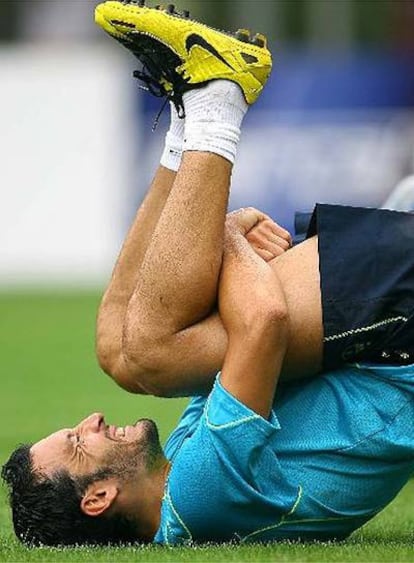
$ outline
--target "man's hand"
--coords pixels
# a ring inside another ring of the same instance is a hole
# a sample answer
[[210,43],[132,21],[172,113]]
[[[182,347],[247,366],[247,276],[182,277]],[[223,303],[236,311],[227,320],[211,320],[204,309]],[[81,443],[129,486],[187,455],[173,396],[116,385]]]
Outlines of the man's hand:
[[267,262],[282,254],[292,246],[292,239],[290,233],[275,222],[267,215],[260,211],[252,207],[237,210],[228,214],[226,220],[226,230],[232,232],[237,231],[244,235],[253,249],[261,258]]

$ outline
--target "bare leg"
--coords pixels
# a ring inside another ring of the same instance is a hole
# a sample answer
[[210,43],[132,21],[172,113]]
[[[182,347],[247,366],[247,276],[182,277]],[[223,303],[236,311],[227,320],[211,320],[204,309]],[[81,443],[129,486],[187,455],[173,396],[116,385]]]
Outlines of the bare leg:
[[[226,344],[225,331],[215,318],[213,322],[208,318],[215,303],[222,256],[222,239],[228,199],[231,169],[239,134],[239,128],[247,106],[240,88],[231,82],[215,81],[205,88],[186,94],[186,153],[149,244],[137,275],[137,260],[132,269],[136,273],[129,276],[127,265],[142,224],[139,217],[123,252],[111,285],[110,298],[106,299],[101,310],[101,321],[98,339],[102,358],[111,345],[108,323],[115,318],[114,307],[118,307],[116,349],[107,354],[110,360],[101,362],[118,383],[129,390],[140,392],[144,390],[155,393],[154,372],[165,373],[166,354],[169,367],[172,361],[172,343],[181,342],[186,331],[195,325],[205,333],[206,326],[214,325],[212,347],[215,351],[212,357],[207,352],[205,366],[219,367],[216,359],[223,356]],[[136,286],[129,303],[123,331],[119,331],[119,321],[134,278]],[[182,346],[176,351],[187,355],[191,339]],[[163,395],[168,384],[163,376]],[[194,357],[187,368],[194,369]],[[201,373],[206,371],[202,364]]]
[[121,359],[122,335],[127,307],[136,286],[141,265],[154,230],[168,197],[177,173],[160,166],[157,171],[148,193],[137,213],[133,224],[125,240],[122,250],[115,266],[109,286],[104,295],[98,312],[96,340],[97,356],[102,368],[108,373],[118,372],[122,367],[118,364]]
[[[223,227],[223,206],[228,194],[229,163],[212,153],[187,153],[186,162],[174,188],[180,197],[178,205],[187,210],[187,200],[197,205],[198,215],[189,207],[194,236],[186,230],[186,237],[177,236],[175,251],[171,244],[178,231],[169,236],[174,223],[170,219],[179,213],[179,231],[185,230],[182,213],[173,203],[163,212],[176,173],[160,168],[130,231],[114,271],[113,278],[102,303],[98,319],[98,350],[103,368],[123,387],[133,392],[166,395],[182,395],[207,391],[211,386],[216,372],[221,368],[227,345],[227,335],[217,313],[209,314],[216,301],[216,270],[222,248],[220,234]],[[270,264],[280,278],[286,295],[292,328],[282,376],[286,378],[311,375],[320,370],[322,350],[322,331],[317,244],[316,239],[311,239],[274,260]],[[221,208],[218,230],[213,232],[213,256],[205,238],[206,230],[202,225],[209,215],[201,213],[201,221],[194,220],[200,215],[200,206],[209,203],[208,186],[218,188],[224,182],[226,188],[220,192]],[[152,300],[143,299],[139,270],[147,249],[145,287]],[[167,255],[168,275],[157,249],[164,238]],[[152,301],[163,296],[163,290],[173,304],[167,309],[165,300],[152,310]],[[201,290],[199,274],[212,263],[213,269],[208,270],[204,283],[204,294]],[[125,324],[129,361],[122,347],[122,335]],[[190,249],[184,251],[184,262],[174,263],[181,254],[185,239]],[[150,375],[152,379],[146,392],[141,383]],[[141,312],[146,314],[146,325],[140,326]],[[159,275],[165,290],[152,280]],[[128,323],[125,323],[128,304],[133,293],[134,298],[128,311]],[[200,191],[200,197],[190,198],[189,193]],[[207,184],[206,167],[212,176]],[[225,169],[220,172],[216,168],[217,163]],[[192,274],[195,278],[195,284],[191,286]],[[191,275],[185,273],[188,268],[193,271]],[[162,214],[162,223],[156,225]],[[153,232],[154,239],[148,249]],[[189,181],[190,190],[184,185]],[[211,255],[212,261],[205,258]]]
[[[222,241],[230,178],[231,164],[234,160],[242,120],[247,107],[246,100],[254,101],[266,81],[271,65],[269,53],[263,52],[262,65],[240,60],[242,74],[234,79],[242,85],[243,91],[232,82],[212,79],[207,86],[186,92],[183,96],[186,118],[184,150],[188,151],[168,197],[148,220],[149,228],[144,227],[146,219],[139,215],[118,263],[111,286],[102,305],[98,330],[98,351],[103,366],[120,385],[132,391],[166,395],[200,391],[211,383],[212,373],[221,367],[227,344],[227,336],[217,314],[210,314],[215,302],[222,255]],[[129,300],[122,330],[120,325],[129,295]],[[115,338],[109,325],[113,322],[116,326]],[[145,229],[143,245],[138,238]],[[306,329],[313,330],[310,322]],[[151,231],[153,236],[147,247]],[[139,249],[136,257],[134,247]]]
[[[227,334],[217,313],[211,314],[199,322],[195,322],[180,330],[181,323],[189,322],[183,317],[188,314],[186,292],[175,302],[175,291],[179,288],[175,281],[175,271],[173,267],[173,278],[170,283],[164,278],[168,293],[175,303],[166,316],[165,310],[166,300],[161,303],[159,291],[152,293],[152,286],[149,282],[149,295],[156,301],[152,312],[151,301],[139,293],[139,283],[129,308],[125,334],[128,347],[128,356],[123,349],[121,356],[117,355],[117,365],[109,372],[118,383],[129,391],[141,393],[145,392],[165,396],[193,394],[208,391],[216,373],[221,369],[227,346]],[[289,310],[291,330],[282,376],[285,379],[304,377],[315,374],[320,370],[322,353],[322,329],[317,242],[314,237],[271,262],[271,267],[278,275],[284,290]],[[217,287],[213,284],[213,297],[201,299],[201,309],[208,310],[207,301],[212,299],[215,304]],[[146,335],[140,326],[141,310],[149,312],[146,318]],[[168,233],[166,239],[167,248],[171,253],[171,261],[176,256],[168,244]],[[177,319],[170,315],[179,306]],[[190,281],[189,277],[180,279],[185,286]],[[190,267],[197,263],[190,260],[184,267]],[[196,249],[196,242],[190,244],[191,252]],[[198,269],[193,272],[198,284]],[[197,304],[194,313],[200,317]],[[151,250],[157,257],[155,246]],[[201,267],[205,267],[207,263],[204,259]],[[108,331],[103,322],[103,332]],[[181,265],[177,272],[184,272]],[[183,311],[180,323],[176,323]],[[110,315],[106,319],[112,325]],[[203,153],[188,153],[197,156]],[[155,274],[161,271],[154,267]],[[194,300],[189,303],[194,308]],[[147,381],[149,375],[151,379],[149,385]],[[141,244],[138,238],[134,243]],[[220,243],[215,249],[222,247]]]
[[[203,363],[216,367],[216,358],[223,358],[226,344],[225,332],[222,327],[217,331],[217,321],[210,340],[207,329],[203,345],[205,349],[200,352],[201,359],[196,374],[184,361],[189,346],[180,346],[188,328],[199,323],[208,317],[215,303],[223,249],[223,236],[232,165],[222,157],[212,153],[186,152],[172,189],[154,232],[142,265],[138,282],[128,307],[125,329],[125,356],[130,372],[139,374],[138,380],[149,392],[157,394],[158,388],[157,374],[161,374],[164,395],[170,386],[172,395],[176,386],[175,374],[165,368],[166,364],[170,365],[172,354],[181,374],[180,390],[191,389],[198,385],[205,386],[205,371]],[[166,372],[170,374],[171,381],[166,381]]]
[[[172,188],[173,173],[160,170],[130,232],[115,270],[112,282],[101,307],[98,324],[98,350],[101,364],[117,383],[129,391],[167,396],[199,393],[210,388],[216,372],[221,368],[227,345],[227,335],[217,313],[211,313],[215,305],[223,248],[223,234],[232,165],[226,158],[201,150],[186,152]],[[284,374],[293,375],[314,373],[319,369],[322,338],[317,251],[317,245],[309,242],[304,253],[297,249],[287,252],[298,259],[276,261],[272,264],[288,287],[286,299],[293,312],[290,316],[294,326],[292,342],[289,346]],[[304,325],[301,305],[305,296],[307,317]]]

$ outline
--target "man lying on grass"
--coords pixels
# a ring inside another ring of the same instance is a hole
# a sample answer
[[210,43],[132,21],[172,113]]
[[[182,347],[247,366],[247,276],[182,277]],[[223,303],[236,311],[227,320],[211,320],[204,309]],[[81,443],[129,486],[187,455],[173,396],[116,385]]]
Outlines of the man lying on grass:
[[[163,451],[154,422],[145,419],[124,427],[109,426],[101,413],[95,413],[72,428],[63,429],[36,443],[17,448],[2,471],[9,488],[15,532],[22,541],[35,544],[62,545],[131,542],[153,542],[170,545],[206,541],[341,540],[382,510],[400,490],[414,471],[414,381],[413,350],[414,216],[401,213],[323,205],[316,208],[307,241],[290,249],[290,236],[259,211],[250,208],[226,216],[231,172],[244,114],[261,92],[270,71],[271,59],[261,35],[249,43],[245,33],[236,38],[208,28],[175,13],[109,1],[97,8],[97,21],[144,62],[148,72],[139,75],[171,99],[171,124],[160,166],[126,240],[100,308],[97,333],[98,358],[104,370],[128,391],[166,396],[190,394],[194,395]],[[185,110],[185,121],[176,114]]]

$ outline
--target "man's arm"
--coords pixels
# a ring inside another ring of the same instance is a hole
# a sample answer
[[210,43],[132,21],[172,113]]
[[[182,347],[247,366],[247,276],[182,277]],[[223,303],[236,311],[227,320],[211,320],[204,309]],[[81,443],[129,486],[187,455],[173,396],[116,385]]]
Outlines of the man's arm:
[[[127,309],[130,298],[138,279],[142,261],[177,174],[160,166],[156,174],[154,180],[127,236],[114,270],[110,284],[102,300],[97,321],[97,355],[101,367],[128,390],[138,393],[145,393],[144,387],[140,386],[139,375],[129,378],[130,372],[122,352],[122,339]],[[184,331],[181,338],[168,348],[165,357],[170,359],[165,369],[169,374],[169,382],[164,392],[161,388],[159,394],[170,394],[179,395],[209,391],[217,371],[221,368],[227,342],[226,334],[217,313],[213,312],[208,318]],[[233,212],[228,215],[228,221],[236,224],[243,223],[246,215],[256,215],[261,218],[247,233],[246,237],[255,252],[267,261],[284,253],[291,245],[291,235],[263,213],[249,208]],[[164,351],[159,348],[158,352],[161,358]],[[184,385],[184,380],[192,382]]]
[[269,416],[273,401],[274,395],[287,347],[289,326],[288,309],[283,290],[277,276],[270,266],[254,252],[238,228],[226,230],[223,264],[219,287],[219,312],[228,337],[228,345],[221,376],[221,383],[231,394],[247,406],[265,418]]

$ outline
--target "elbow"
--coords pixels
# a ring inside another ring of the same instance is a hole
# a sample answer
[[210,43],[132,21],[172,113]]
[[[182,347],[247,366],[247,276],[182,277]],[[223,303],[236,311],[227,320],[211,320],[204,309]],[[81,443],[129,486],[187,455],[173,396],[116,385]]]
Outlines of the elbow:
[[249,310],[244,312],[245,317],[244,319],[247,332],[255,331],[264,332],[271,330],[283,333],[289,325],[289,315],[287,306],[285,302],[277,299],[268,298],[264,300],[258,300],[252,304]]
[[288,310],[285,304],[270,299],[260,303],[256,302],[254,306],[245,317],[245,325],[242,334],[238,335],[245,341],[254,342],[259,341],[264,345],[265,342],[277,343],[278,348],[283,348],[288,341],[290,324]]
[[268,323],[277,325],[281,327],[281,328],[287,325],[289,321],[289,314],[286,302],[280,302],[278,299],[273,302],[269,303],[267,307],[265,307],[263,314],[264,318]]
[[263,311],[263,323],[260,331],[265,339],[269,339],[270,342],[276,342],[279,349],[286,349],[289,337],[290,326],[288,309],[285,303],[275,302],[271,302],[267,308]]
[[279,300],[270,300],[266,305],[261,312],[263,323],[265,328],[281,337],[285,336],[287,334],[289,326],[289,312],[286,303]]

